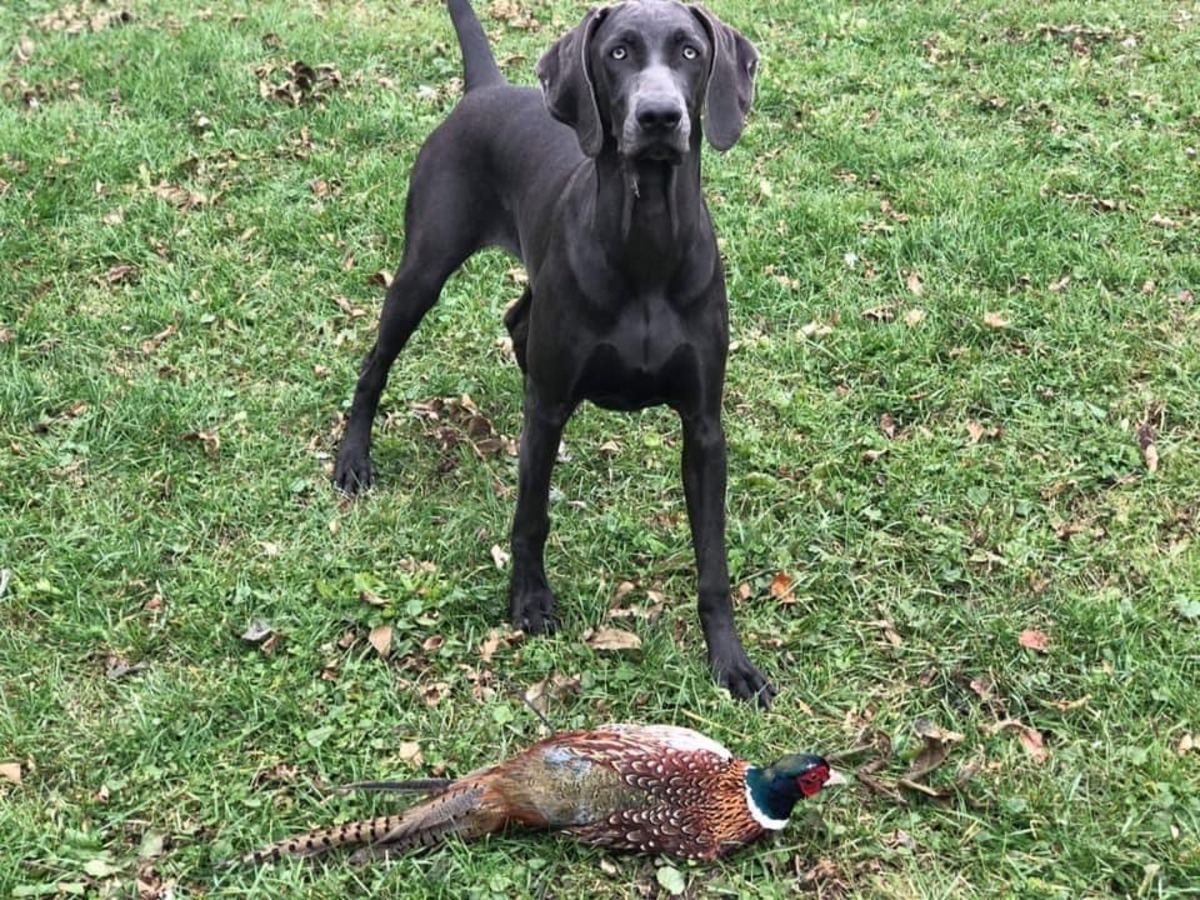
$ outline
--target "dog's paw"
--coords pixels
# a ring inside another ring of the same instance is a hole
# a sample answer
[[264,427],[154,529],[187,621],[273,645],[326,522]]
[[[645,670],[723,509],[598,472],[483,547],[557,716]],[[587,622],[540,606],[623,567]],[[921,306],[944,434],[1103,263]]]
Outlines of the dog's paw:
[[557,601],[555,596],[548,586],[519,593],[514,592],[510,598],[510,619],[514,628],[522,630],[530,634],[553,634],[558,628],[558,621],[556,612]]
[[763,709],[769,708],[777,692],[758,668],[752,663],[740,646],[736,651],[726,655],[710,657],[710,661],[719,685],[729,690],[734,698],[743,701],[754,701]]
[[367,490],[374,483],[374,471],[369,457],[366,453],[344,445],[336,459],[333,477],[333,485],[345,494],[353,496]]

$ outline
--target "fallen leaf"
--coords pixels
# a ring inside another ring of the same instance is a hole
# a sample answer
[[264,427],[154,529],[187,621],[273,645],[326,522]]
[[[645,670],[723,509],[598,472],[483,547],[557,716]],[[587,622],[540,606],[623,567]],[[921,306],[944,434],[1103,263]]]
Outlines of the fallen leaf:
[[617,651],[637,649],[641,648],[641,639],[634,633],[606,626],[599,626],[593,629],[589,629],[583,636],[583,642],[597,651]]
[[366,311],[353,305],[345,295],[335,295],[331,298],[341,311],[345,313],[352,319],[364,317],[368,314]]
[[428,706],[435,707],[450,693],[451,687],[448,682],[437,682],[421,690],[422,701]]
[[4,762],[0,764],[0,779],[4,780],[16,785],[20,785],[22,781],[22,772],[20,762]]
[[400,743],[397,749],[397,757],[403,762],[411,763],[414,767],[421,765],[424,761],[419,741],[405,741]]
[[919,296],[923,293],[923,283],[920,274],[914,271],[907,274],[905,283],[908,289],[912,294]]
[[1178,229],[1182,227],[1179,222],[1159,214],[1155,214],[1147,221],[1150,225],[1166,229]]
[[965,739],[963,734],[945,730],[923,719],[914,723],[914,730],[923,743],[922,749],[912,761],[905,778],[912,781],[925,775],[942,765],[949,754],[951,744],[961,742]]
[[785,605],[795,602],[795,598],[793,593],[794,583],[792,578],[784,572],[777,572],[774,576],[770,584],[769,589],[770,596],[778,600]]
[[814,320],[804,326],[797,331],[797,338],[800,339],[812,337],[819,338],[830,334],[833,330],[831,326]]
[[895,308],[891,305],[883,305],[866,310],[861,313],[862,318],[871,321],[883,323],[894,321],[895,316]]
[[1049,637],[1041,631],[1031,629],[1022,631],[1019,636],[1018,641],[1021,646],[1041,653],[1047,652],[1049,641]]
[[523,631],[508,631],[503,629],[495,628],[490,630],[486,639],[481,642],[478,653],[485,664],[490,661],[501,645],[511,645],[520,641],[524,636]]
[[1003,329],[1009,327],[1011,321],[999,313],[993,312],[989,312],[984,315],[983,320],[984,324],[990,328],[997,329]]
[[111,877],[119,872],[120,868],[106,860],[98,858],[94,858],[86,862],[83,867],[85,873],[91,877],[97,879],[102,879]]
[[1062,292],[1071,283],[1071,276],[1064,276],[1057,281],[1050,284],[1048,289],[1052,292]]
[[544,714],[548,713],[549,700],[556,699],[572,694],[578,694],[581,688],[581,677],[577,675],[571,676],[555,673],[549,678],[538,682],[530,686],[525,693],[525,699],[533,707]]
[[[1176,749],[1178,755],[1183,756],[1191,752],[1198,744],[1196,737],[1190,733],[1185,733],[1178,742]],[[18,784],[19,782],[19,772],[18,774]]]
[[110,284],[114,284],[126,280],[136,280],[139,273],[138,268],[131,264],[121,264],[111,267],[103,279]]
[[185,188],[165,181],[161,181],[151,188],[151,192],[160,198],[174,205],[183,212],[187,212],[208,202],[207,198],[201,194],[192,192]]
[[682,873],[672,866],[663,866],[657,869],[656,876],[657,882],[665,891],[673,896],[681,896],[686,890],[686,882]]
[[926,313],[922,308],[912,308],[905,313],[904,318],[905,324],[910,327],[914,327],[925,319]]
[[425,639],[422,643],[422,648],[424,652],[429,653],[437,652],[445,643],[445,638],[440,635],[434,635]]
[[164,341],[169,337],[175,334],[177,330],[175,324],[169,324],[161,331],[150,338],[142,342],[141,347],[143,353],[149,355],[157,351]]
[[891,621],[885,620],[871,621],[868,624],[881,629],[885,638],[890,645],[894,647],[899,647],[903,645],[903,640],[896,630],[894,625]]
[[997,734],[1005,730],[1014,730],[1018,732],[1019,739],[1026,752],[1035,763],[1041,764],[1049,760],[1049,752],[1045,749],[1042,735],[1038,730],[1017,720],[1007,719],[990,726],[987,730],[992,734]]
[[510,559],[510,554],[498,545],[493,545],[490,552],[496,568],[502,570],[506,567]]
[[261,620],[254,620],[240,636],[242,640],[252,643],[260,643],[275,633],[274,628],[266,622]]
[[974,692],[984,701],[991,701],[996,695],[994,682],[990,676],[986,680],[978,678],[972,679],[969,683],[970,688]]
[[889,413],[885,412],[879,417],[879,427],[883,434],[889,439],[894,439],[897,432],[897,427],[893,418]]
[[992,426],[990,429],[978,421],[973,420],[969,420],[966,425],[971,444],[977,444],[983,440],[993,440],[998,438],[1003,432],[1003,426],[999,425]]
[[393,635],[393,627],[387,624],[384,624],[373,627],[370,631],[368,637],[369,642],[379,655],[386,659],[390,654]]
[[1151,420],[1155,418],[1162,420],[1162,410],[1161,406],[1147,412],[1147,418],[1137,427],[1136,438],[1142,458],[1148,472],[1153,473],[1157,471],[1159,463],[1159,455],[1155,443],[1156,429]]
[[201,443],[206,454],[213,455],[217,453],[220,447],[220,438],[218,432],[200,431],[186,433],[181,436],[181,440],[188,441],[197,441]]

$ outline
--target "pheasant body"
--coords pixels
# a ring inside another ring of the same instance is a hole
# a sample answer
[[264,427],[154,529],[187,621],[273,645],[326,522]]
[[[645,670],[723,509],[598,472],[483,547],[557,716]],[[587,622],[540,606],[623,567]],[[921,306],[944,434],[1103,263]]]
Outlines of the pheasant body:
[[[321,830],[281,842],[244,858],[245,862],[260,862],[285,856],[311,856],[342,845],[359,845],[368,855],[434,845],[453,835],[469,840],[514,826],[556,830],[585,843],[619,851],[669,854],[684,858],[710,860],[784,826],[797,800],[816,794],[830,777],[830,766],[818,756],[788,755],[764,770],[750,765],[713,740],[684,727],[621,725],[563,733],[542,741],[507,760],[437,786],[433,795],[400,813]],[[422,783],[398,782],[381,786],[405,790]]]

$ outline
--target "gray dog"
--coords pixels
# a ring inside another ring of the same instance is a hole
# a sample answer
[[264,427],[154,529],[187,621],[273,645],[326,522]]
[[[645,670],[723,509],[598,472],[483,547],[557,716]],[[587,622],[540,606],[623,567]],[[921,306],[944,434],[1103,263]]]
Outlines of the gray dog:
[[352,494],[373,481],[369,452],[372,423],[389,368],[452,272],[481,247],[500,246],[522,259],[530,285],[505,318],[524,377],[524,420],[520,444],[517,506],[511,536],[510,616],[514,625],[536,634],[554,628],[556,599],[547,582],[543,561],[551,471],[565,423],[582,400],[625,411],[666,403],[680,414],[683,432],[682,476],[699,577],[699,613],[715,677],[736,697],[769,704],[775,691],[747,656],[734,625],[725,544],[726,445],[720,420],[728,337],[727,302],[722,262],[700,184],[701,130],[721,152],[737,142],[752,100],[758,53],[750,42],[699,5],[647,0],[594,9],[542,57],[536,68],[543,92],[511,86],[502,76],[468,0],[447,0],[465,62],[465,95],[450,116],[426,141],[411,172],[404,257],[387,295],[375,345],[365,358],[335,466],[335,485]]

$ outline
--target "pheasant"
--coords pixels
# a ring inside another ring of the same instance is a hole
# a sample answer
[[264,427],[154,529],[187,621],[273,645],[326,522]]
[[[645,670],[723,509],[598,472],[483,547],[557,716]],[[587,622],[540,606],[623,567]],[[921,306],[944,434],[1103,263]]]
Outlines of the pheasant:
[[690,729],[675,726],[616,724],[593,730],[562,733],[539,742],[506,761],[477,770],[457,780],[436,779],[358,784],[361,788],[431,794],[427,798],[400,813],[318,830],[271,845],[239,860],[243,863],[260,863],[286,857],[314,856],[342,846],[360,846],[352,861],[404,850],[437,845],[454,836],[470,840],[514,826],[556,830],[587,844],[618,851],[668,854],[687,859],[712,860],[784,826],[797,801],[818,793],[828,782],[841,783],[824,758],[806,754],[786,755],[765,769],[750,765],[713,740]]

